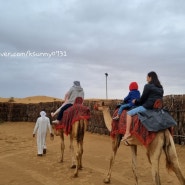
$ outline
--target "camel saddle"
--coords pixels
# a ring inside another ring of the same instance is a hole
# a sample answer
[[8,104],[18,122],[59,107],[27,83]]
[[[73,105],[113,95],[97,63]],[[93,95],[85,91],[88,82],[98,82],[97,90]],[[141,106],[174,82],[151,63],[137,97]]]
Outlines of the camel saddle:
[[82,98],[78,97],[75,101],[73,105],[64,111],[62,119],[58,125],[55,125],[55,128],[56,130],[63,129],[65,134],[68,135],[71,131],[71,130],[73,123],[82,119],[87,120],[89,120],[90,116],[90,109],[82,104],[83,102]]
[[[133,119],[131,127],[131,131],[130,131],[132,135],[136,137],[143,145],[147,147],[153,140],[155,138],[157,131],[149,131],[146,127],[140,120],[138,114],[137,114],[133,116]],[[112,120],[112,129],[110,133],[110,136],[114,138],[117,134],[123,134],[124,136],[126,129],[126,122],[127,110],[124,110],[121,115],[119,120]],[[154,105],[154,111],[159,110],[161,110],[163,106],[162,107],[162,102],[161,100],[157,100]],[[168,127],[172,135],[173,130],[173,126],[172,128],[170,124]],[[113,117],[117,115],[118,109],[117,107],[113,114]]]

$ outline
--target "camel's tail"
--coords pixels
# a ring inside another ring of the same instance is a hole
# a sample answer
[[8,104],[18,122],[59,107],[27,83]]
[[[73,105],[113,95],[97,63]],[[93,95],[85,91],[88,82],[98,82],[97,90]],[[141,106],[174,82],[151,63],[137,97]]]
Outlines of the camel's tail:
[[178,161],[175,145],[173,139],[168,129],[166,131],[165,129],[164,136],[164,144],[163,148],[166,156],[166,165],[167,169],[172,170],[173,170],[173,165],[172,160],[173,162],[175,158],[175,162],[178,163]]
[[167,169],[174,171],[177,177],[181,183],[183,185],[185,185],[185,179],[183,175],[182,174],[181,170],[179,166],[179,163],[176,150],[173,138],[168,129],[166,131],[165,129],[164,136],[164,144],[163,148],[166,156],[166,165]]
[[86,130],[86,124],[87,126],[86,120],[82,119],[78,121],[77,129],[76,138],[76,139],[78,143],[83,141],[85,132]]

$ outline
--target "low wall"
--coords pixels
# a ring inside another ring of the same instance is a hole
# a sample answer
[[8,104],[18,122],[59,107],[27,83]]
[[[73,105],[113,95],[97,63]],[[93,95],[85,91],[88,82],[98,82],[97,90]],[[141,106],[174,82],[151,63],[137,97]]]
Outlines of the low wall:
[[[61,102],[59,101],[53,101],[55,102],[39,103],[32,103],[28,104],[16,103],[8,102],[4,103],[0,102],[0,122],[10,121],[15,122],[21,121],[26,122],[36,122],[37,118],[40,116],[40,112],[41,110],[45,110],[47,114],[47,115],[50,119],[51,122],[53,119],[50,114],[52,112],[56,110],[57,108],[61,106]],[[102,113],[103,112],[94,110],[94,104],[97,102],[95,101],[84,100],[84,105],[89,107],[91,112],[91,117],[88,124],[87,129],[87,131],[94,133],[104,134],[108,135],[110,133],[109,132],[105,125]],[[106,104],[110,106],[111,111],[112,113],[116,105],[121,101],[117,100],[108,100],[107,99]]]
[[[61,102],[57,101],[53,101],[55,102],[39,103],[35,104],[33,103],[27,104],[15,103],[11,103],[7,102],[5,103],[0,102],[0,122],[9,121],[15,122],[18,121],[31,122],[35,122],[37,118],[37,117],[41,116],[39,114],[41,110],[45,110],[47,114],[47,115],[50,119],[52,122],[52,119],[50,115],[50,113],[56,110],[61,104]],[[169,96],[165,96],[164,99],[164,107],[166,107],[170,112],[170,113],[178,123],[177,127],[175,129],[175,134],[178,135],[185,135],[185,111],[184,113],[185,107],[185,96],[183,95],[173,95]],[[91,117],[89,121],[89,123],[87,127],[87,131],[94,133],[104,134],[109,135],[109,132],[106,127],[104,121],[103,116],[101,111],[98,111],[94,110],[94,106],[97,101],[98,100],[84,100],[84,105],[88,106],[90,109],[91,113]],[[111,114],[112,115],[115,108],[121,101],[122,100],[103,100],[106,106],[107,104],[110,108]]]

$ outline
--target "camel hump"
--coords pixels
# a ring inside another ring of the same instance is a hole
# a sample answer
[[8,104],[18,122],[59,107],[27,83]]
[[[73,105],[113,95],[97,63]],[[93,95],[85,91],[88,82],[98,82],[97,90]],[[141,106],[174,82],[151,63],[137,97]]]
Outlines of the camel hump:
[[82,104],[83,102],[83,98],[81,97],[77,97],[75,100],[74,104]]

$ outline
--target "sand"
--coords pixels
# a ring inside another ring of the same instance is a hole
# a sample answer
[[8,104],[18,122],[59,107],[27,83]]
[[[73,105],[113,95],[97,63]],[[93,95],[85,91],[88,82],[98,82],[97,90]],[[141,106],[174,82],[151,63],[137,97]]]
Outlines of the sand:
[[[72,177],[74,170],[70,168],[71,160],[70,162],[69,139],[66,135],[65,137],[65,142],[66,146],[64,158],[64,162],[59,164],[60,154],[60,138],[56,135],[53,141],[51,141],[48,134],[47,141],[47,154],[42,157],[37,157],[36,138],[32,138],[32,133],[35,123],[29,122],[6,122],[0,124],[0,185],[99,185],[104,184],[103,180],[107,172],[108,168],[111,151],[111,140],[109,136],[94,134],[87,132],[85,132],[83,162],[83,170],[79,170],[79,178],[74,178]],[[118,151],[112,173],[111,184],[120,185],[127,185],[134,184],[134,181],[131,166],[131,153],[130,148],[122,144]],[[146,152],[144,147],[140,146],[138,149],[138,166],[139,184],[146,185],[152,184],[152,180],[151,169],[145,154]],[[165,163],[164,154],[162,154],[160,165],[160,172],[161,180],[163,185],[179,185],[178,180],[173,172],[168,173],[165,167]],[[184,146],[176,145],[178,155],[183,174],[185,174],[185,150]]]

